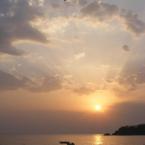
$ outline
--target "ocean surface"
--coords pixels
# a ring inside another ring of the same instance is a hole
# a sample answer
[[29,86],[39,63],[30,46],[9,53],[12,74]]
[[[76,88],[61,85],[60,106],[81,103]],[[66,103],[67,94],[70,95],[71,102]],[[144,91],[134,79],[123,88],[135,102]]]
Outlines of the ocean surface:
[[145,145],[145,136],[112,136],[94,135],[0,135],[0,145],[59,145],[59,141],[69,141],[73,142],[77,145]]

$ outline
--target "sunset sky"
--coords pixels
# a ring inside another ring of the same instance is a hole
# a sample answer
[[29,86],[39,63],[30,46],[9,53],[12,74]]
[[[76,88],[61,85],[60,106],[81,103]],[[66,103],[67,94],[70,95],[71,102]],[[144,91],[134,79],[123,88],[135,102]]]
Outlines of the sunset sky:
[[132,124],[145,123],[145,0],[50,0],[0,0],[0,133],[96,133],[111,132],[122,125],[128,125]]

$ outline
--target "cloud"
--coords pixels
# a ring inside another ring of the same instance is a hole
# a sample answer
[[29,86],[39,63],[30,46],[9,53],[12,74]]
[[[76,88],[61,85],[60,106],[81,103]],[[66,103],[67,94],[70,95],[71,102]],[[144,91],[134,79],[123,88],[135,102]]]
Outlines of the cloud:
[[38,80],[35,84],[34,82],[29,85],[31,86],[27,86],[27,89],[34,92],[47,92],[60,89],[62,88],[62,81],[60,77],[58,76],[52,75],[47,76],[43,77],[39,82],[39,78]]
[[145,58],[143,57],[137,57],[136,59],[130,60],[129,61],[124,67],[122,70],[122,71],[119,78],[119,82],[120,84],[128,86],[127,88],[134,89],[132,90],[137,89],[137,86],[144,84],[145,84],[145,66],[144,61],[145,63]]
[[79,53],[74,55],[74,59],[77,60],[79,60],[85,57],[86,56],[85,52],[81,52]]
[[[74,13],[76,14],[75,15],[79,14],[84,18],[90,17],[101,22],[104,21],[117,17],[121,18],[120,22],[126,25],[127,29],[136,34],[136,35],[143,34],[145,31],[145,23],[141,20],[140,20],[138,15],[133,13],[133,12],[126,10],[120,10],[117,5],[107,3],[100,1],[101,0],[91,2],[80,0],[78,2],[78,7],[77,11],[75,5],[71,5],[71,6],[64,3],[63,1],[59,0],[60,1],[44,0],[43,2],[39,0],[1,0],[0,3],[0,53],[5,53],[15,55],[21,55],[23,52],[20,50],[15,48],[14,43],[18,40],[29,40],[41,42],[46,42],[46,36],[35,27],[31,23],[32,21],[34,25],[34,21],[38,18],[44,18],[48,23],[48,16],[49,18],[56,17],[65,17],[68,21],[68,17],[74,17]],[[79,11],[79,7],[80,9],[80,14]],[[46,9],[49,8],[48,10]]]
[[93,84],[89,84],[87,85],[83,85],[79,87],[79,86],[74,88],[73,91],[78,94],[81,95],[88,95],[95,92],[95,91],[99,89],[99,86],[98,88]]
[[[85,0],[80,0],[76,3],[78,4],[78,8],[77,11],[75,5],[71,5],[64,4],[64,1],[58,0],[60,1],[44,0],[43,2],[39,0],[1,0],[0,3],[0,53],[5,53],[15,55],[21,55],[23,52],[18,49],[15,48],[14,43],[18,40],[29,40],[41,42],[46,42],[46,36],[30,23],[33,22],[34,24],[34,21],[38,18],[43,18],[48,20],[47,17],[66,17],[68,21],[68,17],[73,17],[75,12],[75,15],[79,14],[79,10],[78,10],[80,7],[80,13],[83,18],[89,17],[94,19],[100,21],[100,22],[112,19],[112,18],[117,17],[121,18],[120,22],[125,24],[128,30],[129,30],[137,35],[142,34],[145,32],[145,23],[141,20],[140,20],[138,15],[133,13],[133,12],[126,10],[120,10],[116,5],[103,2],[99,0],[97,1],[89,2]],[[49,8],[48,10],[46,9]]]
[[0,90],[3,91],[13,90],[22,89],[28,90],[34,92],[47,92],[59,89],[61,88],[61,83],[62,83],[61,79],[57,76],[50,75],[48,76],[44,76],[43,78],[39,79],[36,80],[38,81],[33,81],[29,78],[25,77],[20,77],[18,78],[13,75],[9,73],[3,72],[5,71],[0,71]]
[[121,19],[120,22],[121,23],[125,24],[127,29],[137,35],[145,33],[145,22],[144,22],[141,20],[140,20],[139,16],[131,11],[123,9],[124,10],[119,10],[121,9],[117,6],[113,4],[106,3],[98,0],[90,3],[81,9],[81,16],[85,18],[88,17],[92,18],[101,22],[104,21],[109,20],[116,17],[117,19],[117,17]]
[[32,40],[42,42],[46,42],[46,39],[44,35],[37,29],[33,27],[30,23],[30,22],[35,20],[37,18],[42,16],[42,12],[40,10],[38,3],[38,1],[31,1],[33,2],[31,5],[29,0],[5,0],[1,0],[0,3],[0,46],[0,52],[5,53],[16,55],[18,55],[22,54],[22,52],[14,47],[13,42],[17,41],[18,40]]
[[[129,102],[124,102],[115,104],[111,106],[110,106],[109,110],[108,115],[110,115],[112,119],[109,121],[112,121],[112,123],[117,124],[118,124],[118,128],[119,127],[123,125],[126,125],[139,124],[144,122],[145,120],[145,118],[143,114],[144,114],[145,104],[144,102],[140,102],[128,101]],[[111,125],[111,122],[110,123]]]
[[118,7],[116,5],[112,5],[107,3],[105,3],[98,1],[94,1],[96,2],[93,2],[89,4],[83,8],[81,10],[82,15],[86,17],[86,16],[90,16],[97,19],[101,21],[103,21],[107,19],[109,19],[118,13],[119,11]]
[[139,16],[131,11],[123,10],[121,14],[120,15],[121,19],[122,17],[127,27],[130,31],[135,33],[136,35],[140,34],[145,33],[145,22],[143,22],[143,21],[139,19]]
[[28,80],[25,78],[18,79],[12,75],[8,73],[1,71],[0,72],[0,90],[13,90],[25,87],[26,83]]
[[130,51],[130,50],[129,46],[125,44],[125,45],[122,46],[122,49],[127,52]]
[[79,87],[81,88],[76,88],[75,87],[74,92],[80,95],[86,95],[92,93],[94,90],[91,89],[86,87]]

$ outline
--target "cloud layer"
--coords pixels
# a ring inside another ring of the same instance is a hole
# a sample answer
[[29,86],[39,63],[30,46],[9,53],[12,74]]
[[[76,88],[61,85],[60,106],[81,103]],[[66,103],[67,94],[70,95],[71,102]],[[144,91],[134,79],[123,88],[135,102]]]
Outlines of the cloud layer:
[[[76,2],[76,7],[74,3],[72,6],[69,2],[65,4],[64,1],[59,0],[59,1],[44,0],[43,2],[39,0],[33,1],[35,0],[1,0],[0,3],[0,44],[1,42],[0,48],[0,52],[2,53],[6,53],[15,55],[19,55],[23,53],[19,50],[14,47],[14,42],[18,40],[31,40],[41,42],[46,42],[46,38],[44,34],[39,31],[36,27],[34,28],[31,24],[31,22],[33,22],[38,18],[45,18],[48,24],[48,17],[74,17],[74,13],[76,15],[80,15],[85,18],[89,17],[99,21],[101,22],[104,21],[117,17],[122,20],[120,22],[126,25],[127,29],[137,35],[142,34],[145,32],[145,23],[141,20],[140,20],[139,16],[131,11],[125,10],[126,9],[121,10],[118,6],[100,1],[101,0],[91,2],[79,0],[77,4]],[[48,6],[49,10],[46,10]],[[79,8],[80,10],[80,14],[78,10]],[[77,10],[76,8],[77,6],[78,8]],[[45,15],[47,16],[46,18]]]
[[[44,16],[44,12],[48,16],[56,18],[57,17],[64,17],[67,19],[74,16],[75,9],[73,4],[72,6],[70,1],[65,4],[64,1],[58,0],[60,1],[44,0],[44,3],[38,0],[1,0],[0,3],[0,44],[0,52],[11,54],[18,55],[22,54],[22,52],[14,47],[14,42],[18,40],[30,40],[42,42],[46,42],[46,38],[45,35],[31,25],[31,22],[34,22],[38,18],[42,18],[46,19],[46,23],[49,23],[47,18]],[[122,10],[116,5],[100,1],[101,0],[95,1],[86,1],[80,0],[77,4],[75,0],[72,2],[76,3],[77,7],[80,8],[80,11],[76,11],[81,18],[90,18],[97,21],[102,22],[106,22],[111,19],[116,18],[120,22],[126,25],[127,29],[137,35],[141,34],[145,32],[145,23],[140,19],[138,15],[130,11],[124,9]],[[29,83],[29,87],[32,90],[37,91],[40,86],[42,91],[55,89],[56,88],[60,88],[62,82],[60,78],[54,75],[47,76],[42,79],[38,84],[34,82],[27,78],[22,78],[19,80],[13,76],[9,74],[5,74],[10,81],[10,82],[14,83],[13,87],[26,87]],[[139,84],[144,84],[144,72],[141,70],[144,70],[144,64],[140,65],[142,62],[139,61],[138,63],[134,62],[127,64],[123,69],[120,75],[118,80],[120,84],[130,84],[130,87],[133,88]],[[88,87],[82,85],[82,87],[78,87],[74,89],[74,92],[81,94],[88,94],[96,90],[96,88]],[[75,59],[78,60],[81,58],[85,57],[85,53],[80,53],[79,55],[75,55]],[[125,51],[130,51],[130,46],[126,44],[121,47]],[[65,12],[71,7],[70,14],[69,12],[66,18]],[[51,6],[50,11],[45,10],[47,6]],[[52,14],[52,10],[54,13],[56,9],[56,15]],[[5,82],[9,88],[7,80]],[[104,52],[100,54],[104,56]],[[34,88],[33,82],[36,86]],[[0,75],[4,75],[3,73]]]

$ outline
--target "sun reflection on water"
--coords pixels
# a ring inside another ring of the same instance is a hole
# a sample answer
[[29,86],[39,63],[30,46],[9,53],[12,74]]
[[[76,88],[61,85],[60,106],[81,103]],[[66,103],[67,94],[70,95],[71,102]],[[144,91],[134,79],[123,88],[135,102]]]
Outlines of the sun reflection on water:
[[95,138],[95,145],[102,145],[103,144],[103,140],[102,135],[96,135]]

